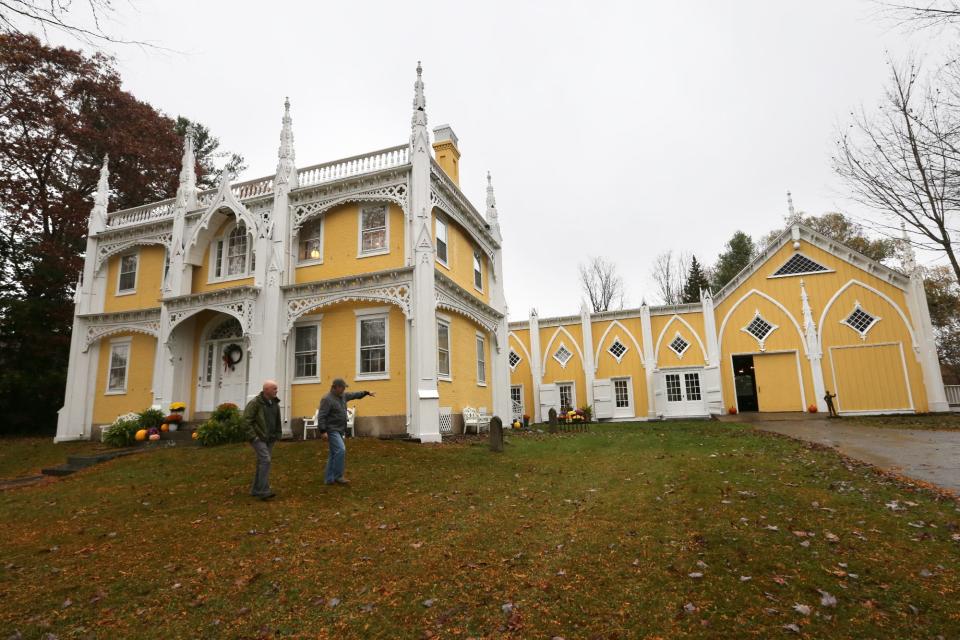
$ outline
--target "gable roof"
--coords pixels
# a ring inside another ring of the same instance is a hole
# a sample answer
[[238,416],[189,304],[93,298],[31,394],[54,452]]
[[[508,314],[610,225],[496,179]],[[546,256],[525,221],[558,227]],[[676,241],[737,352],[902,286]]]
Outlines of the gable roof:
[[729,282],[714,295],[714,304],[719,304],[766,263],[787,243],[803,240],[838,258],[899,288],[906,289],[910,278],[900,271],[886,266],[843,244],[838,241],[828,237],[803,224],[795,224],[785,230]]

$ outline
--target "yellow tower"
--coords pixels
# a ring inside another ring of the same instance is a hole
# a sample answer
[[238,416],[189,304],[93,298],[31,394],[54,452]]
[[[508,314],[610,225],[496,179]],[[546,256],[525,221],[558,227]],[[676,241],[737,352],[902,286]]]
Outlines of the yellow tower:
[[441,125],[433,130],[435,140],[433,146],[436,161],[451,180],[459,187],[459,160],[461,156],[458,146],[458,138],[449,125]]

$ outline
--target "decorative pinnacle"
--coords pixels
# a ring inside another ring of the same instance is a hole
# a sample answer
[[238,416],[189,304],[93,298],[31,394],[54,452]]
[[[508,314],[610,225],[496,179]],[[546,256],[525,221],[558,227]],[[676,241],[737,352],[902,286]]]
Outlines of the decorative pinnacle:
[[908,274],[912,274],[917,269],[916,256],[913,247],[906,229],[905,223],[901,221],[902,243],[903,243],[904,259],[903,264]]
[[427,122],[425,107],[424,84],[422,80],[422,67],[420,61],[418,61],[417,70],[417,78],[415,84],[415,94],[413,102],[414,111],[412,118],[412,127],[422,126],[425,127]]
[[287,96],[284,103],[284,114],[282,119],[281,142],[278,152],[278,156],[281,160],[286,159],[293,161],[295,157],[293,132],[292,131],[292,118],[290,112],[290,102]]
[[97,190],[94,200],[95,207],[101,208],[104,213],[106,213],[109,195],[109,156],[105,153],[100,171]]
[[194,148],[196,130],[194,124],[190,123],[185,132],[183,144],[183,151],[177,196],[178,205],[190,209],[196,208],[196,162]]
[[487,213],[487,217],[490,219],[495,219],[498,215],[496,208],[496,203],[493,185],[492,184],[492,178],[489,170],[487,173],[487,193],[486,197]]
[[791,193],[788,189],[787,193],[788,213],[788,219],[790,224],[798,224],[800,220],[795,209]]

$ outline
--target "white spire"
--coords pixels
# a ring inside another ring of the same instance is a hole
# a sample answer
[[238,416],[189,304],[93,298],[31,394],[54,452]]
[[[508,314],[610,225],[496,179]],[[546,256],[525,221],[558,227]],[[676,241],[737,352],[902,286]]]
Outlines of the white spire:
[[915,253],[904,223],[905,222],[901,222],[902,239],[904,256],[903,259],[903,265],[908,275],[914,273],[917,269],[917,265]]
[[195,131],[194,124],[189,124],[185,133],[183,145],[184,145],[179,183],[176,197],[178,206],[188,210],[195,209],[197,205],[196,168],[196,161],[194,149],[194,141]]
[[796,211],[794,205],[791,192],[788,190],[786,193],[787,197],[788,209],[788,221],[790,225],[798,224],[801,222],[801,218]]
[[804,334],[806,342],[808,354],[821,354],[818,338],[816,326],[803,279],[800,279],[800,283],[803,322],[804,328]]
[[105,229],[107,224],[107,215],[109,199],[109,159],[107,154],[105,154],[100,171],[97,189],[94,196],[94,206],[91,212],[88,222],[88,226],[91,231],[99,231]]
[[[411,122],[411,152],[419,151],[429,153],[429,135],[427,129],[427,118],[425,105],[424,86],[422,79],[422,69],[420,61],[418,61],[417,70],[417,78],[415,82],[415,93],[413,101],[413,112]],[[417,144],[419,140],[421,144]]]
[[488,170],[487,175],[486,202],[487,212],[486,212],[488,221],[492,221],[497,220],[498,216],[494,191],[492,183],[492,178],[490,173]]
[[290,183],[294,189],[297,185],[297,176],[295,166],[295,161],[294,138],[292,128],[292,119],[290,113],[290,105],[289,98],[285,98],[281,134],[280,146],[278,150],[278,162],[276,176],[276,180],[277,184],[285,184]]

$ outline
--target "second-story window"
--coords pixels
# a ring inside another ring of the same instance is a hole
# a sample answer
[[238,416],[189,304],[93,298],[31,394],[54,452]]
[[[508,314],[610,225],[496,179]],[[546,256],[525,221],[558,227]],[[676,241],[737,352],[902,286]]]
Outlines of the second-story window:
[[121,256],[118,280],[117,293],[133,293],[136,288],[136,283],[138,259],[138,255],[135,253]]
[[321,261],[323,257],[322,240],[322,220],[315,220],[304,225],[300,230],[299,262],[317,262]]
[[235,227],[225,236],[215,241],[211,251],[211,274],[213,280],[232,279],[249,275],[254,269],[254,262],[247,230],[243,221],[239,221]]
[[440,377],[449,379],[451,377],[450,346],[450,325],[448,321],[444,320],[438,320],[437,325],[438,365],[438,373]]
[[473,255],[474,283],[475,288],[482,291],[483,289],[482,264],[482,259],[479,252],[475,251]]
[[360,255],[372,255],[388,252],[388,209],[386,204],[361,207],[360,224]]
[[448,261],[448,248],[447,227],[446,223],[441,217],[437,216],[435,222],[436,248],[436,257],[442,264],[447,265]]

